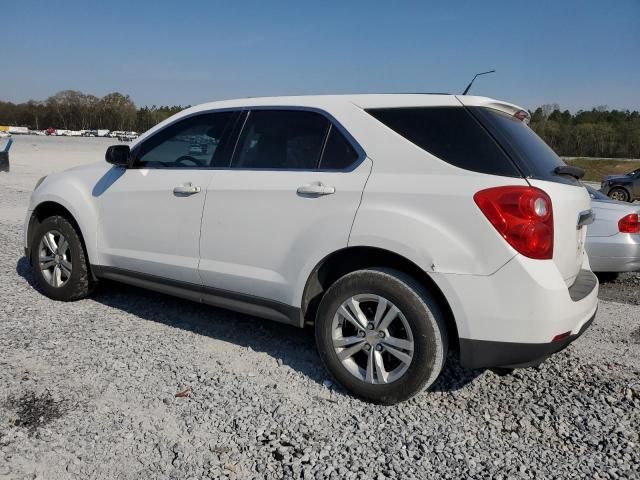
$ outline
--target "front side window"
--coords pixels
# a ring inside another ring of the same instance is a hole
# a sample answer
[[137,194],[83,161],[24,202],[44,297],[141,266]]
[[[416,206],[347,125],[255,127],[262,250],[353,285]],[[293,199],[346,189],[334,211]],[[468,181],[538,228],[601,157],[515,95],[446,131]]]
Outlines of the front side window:
[[222,142],[230,129],[235,112],[217,112],[193,116],[177,122],[154,135],[143,143],[136,155],[136,166],[143,168],[179,168],[226,167],[230,164],[226,149],[222,148]]
[[280,169],[284,170],[317,169],[326,136],[329,128],[329,120],[316,112],[289,110],[254,110],[249,113],[237,145],[235,157],[231,166],[235,168],[258,169]]

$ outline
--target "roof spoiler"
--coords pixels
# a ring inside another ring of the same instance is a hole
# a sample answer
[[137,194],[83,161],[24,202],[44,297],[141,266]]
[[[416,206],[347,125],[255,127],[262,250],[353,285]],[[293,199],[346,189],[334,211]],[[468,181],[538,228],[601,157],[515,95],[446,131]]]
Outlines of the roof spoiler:
[[529,124],[531,116],[527,110],[517,105],[511,103],[500,101],[485,97],[471,96],[465,96],[457,95],[456,98],[463,106],[477,106],[491,108],[498,110],[513,116],[524,122],[525,124]]

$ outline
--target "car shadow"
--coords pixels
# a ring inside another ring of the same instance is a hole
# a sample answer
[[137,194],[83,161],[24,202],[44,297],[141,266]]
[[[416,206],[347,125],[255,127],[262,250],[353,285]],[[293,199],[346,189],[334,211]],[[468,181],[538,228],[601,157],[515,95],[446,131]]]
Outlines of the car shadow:
[[[234,344],[267,354],[280,363],[294,369],[319,384],[325,383],[330,377],[316,351],[313,329],[308,327],[303,329],[170,296],[113,281],[101,280],[96,289],[90,296],[91,300],[136,316],[141,319],[159,323]],[[483,371],[463,369],[460,365],[456,353],[450,353],[441,375],[431,388],[433,391],[450,392],[458,390],[474,380]],[[30,264],[25,256],[17,262],[16,271],[35,290],[40,291],[33,277]]]

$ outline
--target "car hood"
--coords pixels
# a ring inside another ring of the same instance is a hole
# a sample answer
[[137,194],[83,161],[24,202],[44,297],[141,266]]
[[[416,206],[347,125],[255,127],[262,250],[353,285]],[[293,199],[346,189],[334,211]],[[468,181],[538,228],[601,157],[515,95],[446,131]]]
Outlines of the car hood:
[[114,166],[104,162],[98,162],[82,165],[77,166],[66,169],[64,172],[80,172],[87,171],[85,172],[96,171],[107,171]]
[[623,180],[631,182],[632,180],[632,178],[627,175],[608,175],[604,177],[604,180]]

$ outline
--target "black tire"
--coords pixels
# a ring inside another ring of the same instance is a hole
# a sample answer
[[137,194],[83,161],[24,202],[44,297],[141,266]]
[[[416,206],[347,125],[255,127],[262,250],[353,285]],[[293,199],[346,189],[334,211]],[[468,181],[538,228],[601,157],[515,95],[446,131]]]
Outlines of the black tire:
[[[90,275],[89,261],[78,230],[69,220],[64,217],[56,215],[46,218],[38,225],[33,233],[30,248],[30,259],[35,280],[43,293],[49,298],[60,301],[72,301],[84,298],[89,295],[93,286]],[[39,255],[40,242],[45,234],[51,231],[58,231],[67,239],[72,267],[67,281],[59,287],[49,284],[40,268]]]
[[[438,377],[446,359],[448,343],[446,327],[443,313],[434,297],[418,282],[412,277],[402,272],[381,268],[371,268],[350,273],[342,277],[329,288],[320,303],[315,324],[315,334],[318,351],[325,365],[336,381],[346,389],[361,398],[378,403],[389,405],[409,399],[431,385]],[[337,312],[343,303],[353,296],[371,294],[381,296],[396,306],[402,313],[411,330],[414,344],[412,357],[407,369],[399,378],[389,383],[369,383],[355,376],[343,365],[336,352],[332,338],[333,322]]]
[[[630,202],[631,198],[629,193],[626,189],[622,188],[614,188],[609,191],[608,196],[613,199],[626,202]],[[613,196],[617,197],[619,198],[613,198],[615,197]]]

